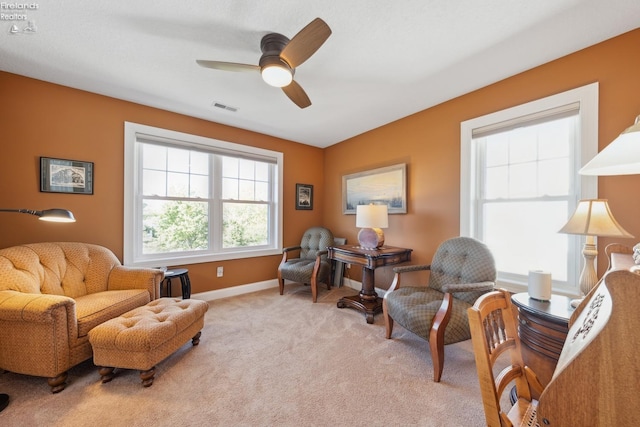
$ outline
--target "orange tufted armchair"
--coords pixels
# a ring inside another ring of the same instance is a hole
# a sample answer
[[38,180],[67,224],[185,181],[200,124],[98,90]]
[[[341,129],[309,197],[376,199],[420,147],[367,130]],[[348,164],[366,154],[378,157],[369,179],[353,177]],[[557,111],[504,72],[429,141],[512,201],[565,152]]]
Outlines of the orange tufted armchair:
[[68,369],[92,357],[92,349],[88,339],[88,331],[105,321],[158,298],[163,274],[161,270],[124,267],[109,249],[96,245],[81,243],[62,242],[25,244],[0,250],[0,369],[22,374],[46,377],[53,393],[58,392],[65,388]]

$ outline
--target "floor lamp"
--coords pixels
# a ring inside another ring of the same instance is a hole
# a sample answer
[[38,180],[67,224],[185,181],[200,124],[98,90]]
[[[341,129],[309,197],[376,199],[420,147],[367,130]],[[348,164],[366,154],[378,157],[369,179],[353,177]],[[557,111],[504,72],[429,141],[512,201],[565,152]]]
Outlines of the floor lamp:
[[[633,125],[627,128],[613,141],[584,166],[580,169],[579,174],[583,175],[598,176],[630,175],[635,174],[640,174],[640,116],[637,116]],[[623,237],[633,237],[628,233]]]
[[[25,209],[0,209],[0,212],[6,212],[23,213],[33,215],[39,217],[40,220],[52,222],[75,222],[75,219],[71,211],[63,209],[50,209],[41,211]],[[10,398],[8,394],[0,393],[0,413],[8,406]]]

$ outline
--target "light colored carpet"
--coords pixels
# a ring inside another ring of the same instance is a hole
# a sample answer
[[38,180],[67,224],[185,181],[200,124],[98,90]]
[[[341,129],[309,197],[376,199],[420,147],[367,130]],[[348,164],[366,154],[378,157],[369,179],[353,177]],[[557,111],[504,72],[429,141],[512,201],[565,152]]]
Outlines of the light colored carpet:
[[52,394],[44,379],[5,372],[0,375],[0,391],[11,395],[11,404],[0,415],[0,425],[7,426],[323,426],[484,426],[483,409],[470,341],[447,346],[442,383],[434,383],[430,356],[425,342],[396,325],[392,340],[384,339],[384,323],[381,315],[376,315],[374,325],[367,324],[362,314],[350,308],[338,309],[335,304],[340,297],[355,292],[347,287],[320,290],[318,303],[312,304],[309,287],[288,283],[283,297],[274,289],[210,302],[199,347],[193,347],[190,342],[157,366],[155,383],[149,388],[142,388],[137,371],[120,370],[112,382],[103,385],[91,360],[70,370],[67,388],[59,394]]

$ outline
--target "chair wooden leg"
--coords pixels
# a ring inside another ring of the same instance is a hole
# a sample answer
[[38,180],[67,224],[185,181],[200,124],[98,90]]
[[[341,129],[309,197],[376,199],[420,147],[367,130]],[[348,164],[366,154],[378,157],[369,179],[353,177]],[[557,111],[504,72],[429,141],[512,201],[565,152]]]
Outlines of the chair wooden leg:
[[442,303],[434,318],[429,338],[429,343],[432,359],[434,371],[434,382],[440,382],[441,377],[444,365],[444,335],[446,327],[449,322],[452,313],[453,297],[451,293],[445,293]]
[[47,379],[48,384],[51,388],[52,393],[57,393],[63,390],[66,386],[66,380],[68,375],[67,372],[64,372],[55,377],[52,377]]
[[392,330],[393,330],[394,322],[393,320],[388,313],[387,300],[383,299],[382,305],[383,313],[383,317],[385,322],[386,334],[386,338],[389,339],[391,338]]
[[318,287],[317,286],[317,279],[316,277],[312,277],[310,285],[311,287],[313,304],[317,302]]
[[443,342],[439,341],[439,342],[430,341],[429,344],[432,358],[434,373],[434,382],[440,382],[443,370],[444,364],[444,346]]
[[282,272],[278,271],[278,275],[279,289],[280,295],[283,295],[284,289],[284,280],[281,275],[281,273]]

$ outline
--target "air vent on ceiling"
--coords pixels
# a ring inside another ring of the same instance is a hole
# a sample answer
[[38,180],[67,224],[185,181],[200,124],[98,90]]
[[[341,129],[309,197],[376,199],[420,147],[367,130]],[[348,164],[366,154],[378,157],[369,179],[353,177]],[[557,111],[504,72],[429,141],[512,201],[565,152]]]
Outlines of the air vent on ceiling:
[[215,101],[212,105],[215,107],[223,109],[229,111],[233,112],[237,112],[238,109],[227,105],[216,102]]

